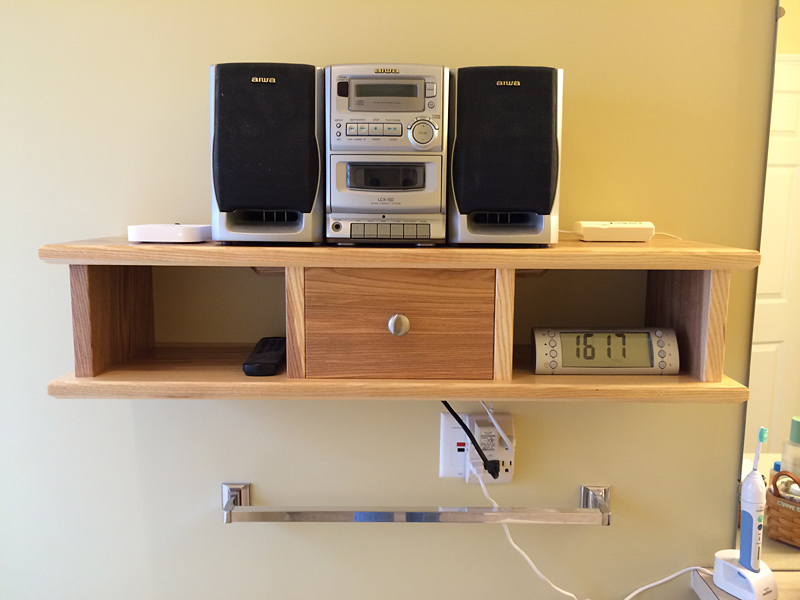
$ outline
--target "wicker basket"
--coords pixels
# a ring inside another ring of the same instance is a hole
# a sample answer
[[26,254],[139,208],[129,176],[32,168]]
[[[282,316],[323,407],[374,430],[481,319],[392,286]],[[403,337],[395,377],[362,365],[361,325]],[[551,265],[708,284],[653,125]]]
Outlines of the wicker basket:
[[767,533],[769,538],[800,547],[800,504],[791,501],[782,497],[776,485],[780,477],[788,477],[800,486],[800,479],[790,472],[782,471],[774,475],[771,488],[767,493],[766,511],[767,517]]

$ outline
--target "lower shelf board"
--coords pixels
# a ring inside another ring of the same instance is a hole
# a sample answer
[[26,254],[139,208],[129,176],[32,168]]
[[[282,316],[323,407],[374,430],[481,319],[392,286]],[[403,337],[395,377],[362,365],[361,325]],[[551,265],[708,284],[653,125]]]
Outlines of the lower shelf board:
[[727,377],[720,382],[705,383],[686,375],[664,376],[568,376],[534,375],[530,363],[524,360],[515,366],[512,381],[490,381],[394,379],[288,379],[284,372],[272,377],[247,377],[242,371],[242,363],[251,349],[251,345],[205,345],[159,346],[146,356],[119,366],[94,377],[75,377],[72,372],[50,382],[47,393],[57,398],[133,399],[138,398],[292,400],[470,400],[483,399],[500,401],[547,402],[596,401],[611,402],[714,403],[740,403],[748,400],[749,392],[745,386]]

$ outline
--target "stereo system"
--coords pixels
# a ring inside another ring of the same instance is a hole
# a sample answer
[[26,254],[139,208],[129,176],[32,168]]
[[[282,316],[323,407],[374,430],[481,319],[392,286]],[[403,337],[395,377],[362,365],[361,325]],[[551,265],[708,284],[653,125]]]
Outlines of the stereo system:
[[331,65],[323,69],[309,65],[266,63],[234,63],[211,66],[212,239],[232,243],[319,243],[325,240],[339,244],[554,244],[558,238],[562,70],[542,67],[470,67],[451,70],[443,66],[392,64]]

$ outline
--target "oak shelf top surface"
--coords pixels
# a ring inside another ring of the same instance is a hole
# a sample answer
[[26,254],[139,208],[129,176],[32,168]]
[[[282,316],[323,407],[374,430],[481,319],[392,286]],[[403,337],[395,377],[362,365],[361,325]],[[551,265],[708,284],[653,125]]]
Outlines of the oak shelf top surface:
[[291,400],[415,400],[426,401],[483,399],[532,402],[551,401],[655,402],[682,403],[741,403],[748,399],[749,393],[746,387],[727,377],[717,383],[703,383],[688,375],[664,376],[631,375],[569,376],[534,375],[525,351],[516,352],[517,363],[511,381],[491,381],[395,379],[290,379],[283,373],[270,377],[248,377],[243,374],[241,364],[250,350],[250,345],[209,344],[205,345],[169,345],[156,346],[150,355],[134,360],[94,377],[75,377],[72,372],[49,383],[49,395],[59,398],[129,399],[138,398]]
[[597,269],[712,270],[743,270],[755,268],[761,262],[758,251],[683,240],[655,238],[648,242],[584,242],[577,240],[563,240],[552,246],[542,248],[520,247],[480,247],[470,246],[400,247],[305,245],[283,246],[240,246],[209,242],[185,244],[132,243],[121,237],[42,245],[39,250],[39,258],[48,263],[86,265],[224,266],[231,267],[272,267],[429,268]]

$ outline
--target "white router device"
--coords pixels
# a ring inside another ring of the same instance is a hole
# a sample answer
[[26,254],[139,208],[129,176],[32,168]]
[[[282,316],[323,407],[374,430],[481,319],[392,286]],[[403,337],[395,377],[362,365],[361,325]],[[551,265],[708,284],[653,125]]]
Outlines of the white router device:
[[573,231],[582,241],[591,242],[647,242],[654,236],[655,228],[652,222],[618,221],[576,221],[573,227]]

